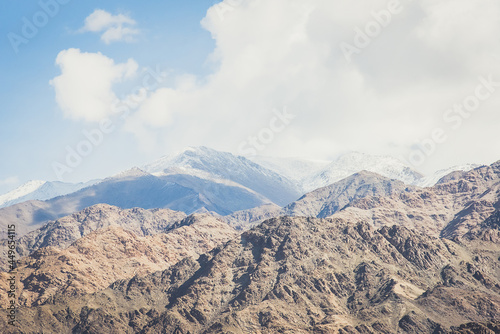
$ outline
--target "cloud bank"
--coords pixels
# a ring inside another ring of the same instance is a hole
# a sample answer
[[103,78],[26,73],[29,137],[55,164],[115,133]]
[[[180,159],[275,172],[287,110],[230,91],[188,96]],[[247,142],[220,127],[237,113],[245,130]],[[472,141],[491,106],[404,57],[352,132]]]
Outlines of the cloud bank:
[[[188,145],[205,145],[238,153],[241,143],[262,132],[272,121],[276,111],[285,108],[294,115],[293,120],[257,153],[266,155],[299,156],[326,158],[345,151],[355,150],[407,158],[420,149],[427,155],[418,167],[426,171],[466,161],[485,162],[500,158],[500,137],[498,133],[500,98],[500,69],[498,59],[500,44],[497,33],[500,29],[500,3],[493,0],[444,0],[402,1],[361,0],[352,2],[325,0],[225,0],[209,9],[201,25],[210,32],[217,45],[209,59],[215,70],[207,78],[188,75],[177,78],[177,85],[156,89],[128,120],[126,127],[144,143],[159,145],[165,152]],[[90,90],[96,106],[86,119],[92,119],[103,113],[101,101],[107,101],[112,95],[110,83],[123,77],[134,64],[115,65],[103,56],[71,52],[62,52],[57,59],[63,69],[63,79],[54,79],[59,104],[74,115],[85,115],[87,111],[62,90],[81,91]],[[472,95],[482,78],[490,78],[495,91],[474,110],[458,129],[444,117],[448,110]],[[95,64],[104,68],[106,74],[96,71],[84,81],[95,75],[106,77],[100,88],[72,79],[85,74],[71,75],[64,64],[77,57],[95,59]],[[435,143],[430,155],[423,150],[437,128],[442,130],[441,142]],[[341,46],[349,44],[357,50],[348,57]],[[489,150],[477,150],[477,143],[487,143]],[[84,86],[74,90],[68,86]],[[80,103],[88,103],[74,95]],[[105,25],[94,23],[96,29]]]

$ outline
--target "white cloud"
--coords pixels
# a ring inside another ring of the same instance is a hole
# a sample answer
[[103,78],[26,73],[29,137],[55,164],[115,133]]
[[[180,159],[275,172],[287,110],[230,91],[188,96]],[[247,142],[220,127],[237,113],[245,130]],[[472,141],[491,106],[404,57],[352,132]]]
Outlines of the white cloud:
[[[236,152],[240,143],[269,124],[273,109],[285,107],[297,117],[260,153],[288,156],[313,156],[325,158],[347,150],[355,150],[396,155],[407,155],[415,144],[428,137],[435,127],[444,127],[449,138],[422,167],[426,171],[468,161],[476,162],[498,159],[493,156],[500,151],[499,131],[484,131],[484,124],[497,124],[500,90],[467,120],[462,128],[455,131],[443,119],[444,111],[474,92],[479,76],[491,75],[500,82],[500,64],[494,56],[500,53],[500,40],[496,37],[500,27],[500,3],[495,0],[426,0],[418,2],[400,1],[402,9],[369,45],[353,56],[353,62],[347,62],[340,48],[342,42],[353,43],[356,27],[364,29],[367,23],[374,21],[374,14],[388,8],[387,0],[362,0],[351,2],[336,0],[251,0],[243,1],[225,0],[223,13],[216,4],[208,12],[202,23],[215,39],[216,48],[210,58],[217,65],[212,75],[202,78],[184,77],[170,88],[161,88],[152,94],[128,121],[127,128],[149,145],[160,145],[165,151],[188,145],[205,145]],[[477,150],[477,142],[488,143],[489,150]],[[95,24],[96,29],[104,24]]]
[[56,64],[61,68],[61,74],[53,79],[50,83],[55,88],[56,100],[59,106],[67,117],[75,119],[79,119],[87,121],[99,121],[113,113],[113,107],[118,99],[113,91],[113,84],[124,80],[131,77],[136,74],[138,67],[137,63],[133,59],[129,59],[126,63],[117,64],[111,59],[99,53],[90,53],[82,52],[78,49],[68,49],[60,52],[56,59]]
[[85,25],[79,30],[82,32],[102,32],[101,39],[103,41],[107,44],[117,41],[123,41],[130,42],[134,41],[134,38],[139,32],[139,29],[133,28],[137,23],[130,17],[123,14],[113,15],[101,9],[97,9],[85,19]]

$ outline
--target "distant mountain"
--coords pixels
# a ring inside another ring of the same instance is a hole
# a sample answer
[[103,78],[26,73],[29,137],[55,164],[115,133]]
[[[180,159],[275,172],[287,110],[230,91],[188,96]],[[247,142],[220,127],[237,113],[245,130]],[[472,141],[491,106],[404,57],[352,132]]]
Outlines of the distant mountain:
[[230,153],[217,151],[206,147],[192,147],[175,154],[163,157],[156,161],[141,168],[145,171],[157,176],[180,175],[188,175],[203,179],[220,183],[230,182],[235,183],[252,190],[264,196],[276,204],[281,205],[285,205],[299,197],[301,194],[300,190],[288,179],[284,176],[240,156],[236,156]]
[[245,230],[254,226],[264,219],[282,216],[315,217],[319,218],[336,217],[353,219],[369,222],[375,226],[380,227],[395,224],[424,232],[435,237],[458,238],[496,238],[492,236],[484,236],[483,231],[489,226],[497,226],[496,220],[500,209],[500,163],[489,165],[467,171],[455,171],[443,177],[432,187],[423,188],[405,184],[400,181],[387,178],[372,172],[362,171],[330,185],[310,192],[280,210],[276,207],[264,206],[234,213],[223,218],[233,225]]
[[36,180],[34,181],[30,181],[11,191],[3,195],[0,195],[0,208],[9,206],[29,200],[38,200],[42,201],[69,194],[97,183],[101,180],[94,180],[83,183],[67,183],[56,181],[53,182]]
[[395,179],[403,182],[407,184],[412,184],[421,178],[422,175],[408,166],[396,159],[388,156],[376,156],[355,152],[342,155],[319,171],[305,178],[302,182],[302,186],[305,191],[311,191],[331,184],[363,170],[375,173],[391,179]]
[[333,161],[319,161],[295,158],[277,158],[256,156],[251,159],[255,162],[280,174],[285,176],[291,180],[305,193],[330,185],[349,176],[364,170],[375,173],[389,178],[398,180],[408,184],[413,184],[422,178],[422,175],[397,159],[387,156],[378,156],[365,154],[357,152],[352,152],[342,155]]
[[[395,224],[423,232],[434,237],[442,237],[455,240],[474,239],[496,240],[500,241],[500,229],[495,233],[495,215],[500,205],[500,162],[487,166],[479,167],[468,172],[458,171],[453,172],[444,177],[433,187],[422,188],[416,187],[412,192],[405,191],[384,196],[377,195],[364,197],[350,202],[346,207],[334,216],[342,218],[349,217],[361,221],[367,221],[377,227]],[[489,218],[491,223],[485,223]]]
[[301,194],[290,180],[272,171],[254,163],[242,157],[201,147],[188,149],[178,154],[163,158],[145,167],[147,171],[137,168],[133,168],[72,193],[43,201],[28,201],[0,209],[0,226],[17,223],[19,236],[35,229],[48,220],[53,220],[94,205],[101,203],[112,205],[125,209],[136,207],[147,209],[158,208],[167,208],[189,214],[196,212],[213,212],[220,215],[227,215],[234,212],[253,208],[268,204],[283,206],[298,198]]
[[[135,169],[107,179],[99,183],[68,195],[58,197],[44,202],[36,201],[23,202],[12,206],[0,209],[0,224],[4,227],[15,222],[20,236],[41,226],[44,222],[62,217],[100,203],[112,205],[125,209],[137,207],[145,209],[164,208],[185,212],[187,214],[198,212],[202,209],[224,215],[230,214],[236,211],[248,209],[272,202],[262,195],[233,182],[218,182],[200,178],[191,175],[179,174],[156,176]],[[20,220],[21,215],[24,219]]]
[[[332,188],[324,189],[364,170],[392,180],[397,180],[407,184],[432,185],[476,166],[462,166],[438,172],[432,177],[426,178],[397,160],[390,157],[353,153],[342,155],[331,163],[291,158],[254,157],[254,161],[228,153],[204,147],[194,147],[162,158],[141,168],[133,168],[93,184],[70,185],[53,182],[33,182],[8,195],[9,203],[35,197],[46,201],[31,200],[0,208],[0,226],[16,223],[19,236],[35,229],[48,220],[53,220],[99,203],[104,203],[125,209],[136,207],[147,209],[156,208],[168,208],[186,213],[205,212],[225,216],[238,212],[240,214],[227,218],[231,223],[244,229],[245,222],[254,224],[277,214],[304,215],[327,217],[351,202],[366,196],[388,195],[377,191],[363,193],[364,185],[359,190],[351,188],[358,183],[351,185],[338,184]],[[275,206],[285,207],[284,211],[278,211]],[[71,192],[61,196],[51,197],[65,192]],[[446,175],[447,171],[462,169]],[[0,237],[4,237],[5,229],[3,227]]]
[[323,218],[330,216],[340,210],[353,201],[362,198],[370,196],[386,196],[404,191],[411,191],[411,187],[398,180],[390,179],[374,173],[366,171],[362,171],[325,187],[320,188],[306,194],[296,201],[283,208],[281,214],[292,216],[301,216]]

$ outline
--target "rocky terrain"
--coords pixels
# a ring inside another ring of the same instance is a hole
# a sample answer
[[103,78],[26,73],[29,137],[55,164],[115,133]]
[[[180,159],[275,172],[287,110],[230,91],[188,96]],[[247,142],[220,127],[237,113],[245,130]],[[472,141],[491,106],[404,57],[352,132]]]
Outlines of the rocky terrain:
[[75,298],[60,296],[41,306],[19,309],[19,333],[35,333],[32,328],[49,333],[284,333],[448,333],[452,331],[466,333],[468,329],[483,328],[482,333],[495,333],[500,327],[500,244],[487,241],[480,247],[432,237],[398,226],[375,228],[371,224],[340,219],[292,218],[283,217],[269,220],[196,259],[188,257],[166,270],[139,277],[117,281],[103,291]]
[[423,231],[434,236],[442,236],[448,238],[460,238],[466,235],[482,233],[485,227],[483,222],[494,214],[500,206],[500,163],[496,163],[489,166],[483,166],[467,172],[454,172],[443,178],[434,187],[426,188],[416,188],[411,191],[404,191],[386,196],[367,196],[351,202],[340,212],[339,216],[348,217],[371,221],[377,226],[396,224]]
[[190,215],[166,209],[122,209],[107,205],[97,205],[67,217],[52,222],[20,239],[18,251],[23,256],[19,266],[20,292],[17,328],[8,327],[4,319],[0,319],[0,327],[8,333],[334,333],[500,333],[500,162],[468,171],[455,171],[443,177],[432,187],[422,188],[364,171],[309,193],[283,208],[271,203],[221,216],[205,208],[204,214]]
[[343,208],[352,201],[370,196],[386,196],[399,193],[412,191],[413,187],[405,185],[403,182],[387,178],[371,172],[362,171],[330,185],[326,187],[320,188],[304,195],[299,199],[283,208],[282,215],[314,217],[323,218],[330,216]]
[[[167,231],[175,223],[186,217],[185,213],[164,209],[156,209],[148,210],[137,208],[125,210],[105,204],[99,204],[85,209],[81,211],[54,221],[49,222],[42,227],[18,239],[16,243],[17,246],[16,251],[19,256],[26,256],[39,248],[51,246],[59,248],[66,248],[78,239],[96,230],[113,225],[122,227],[140,236],[145,236]],[[7,258],[6,253],[8,247],[5,247],[7,240],[2,240],[0,264],[1,270],[5,270],[6,266],[5,262]]]
[[[136,275],[141,276],[156,271],[163,270],[187,256],[196,258],[200,254],[210,250],[219,244],[237,236],[237,232],[225,223],[209,215],[193,215],[181,221],[167,233],[147,233],[145,237],[117,225],[113,225],[95,230],[81,238],[65,249],[52,246],[42,248],[21,259],[17,270],[20,282],[18,295],[20,304],[24,306],[40,305],[63,296],[72,298],[76,296],[94,292],[103,289],[118,279],[130,278]],[[8,273],[2,273],[0,283],[0,301],[4,306],[6,302],[6,285]]]

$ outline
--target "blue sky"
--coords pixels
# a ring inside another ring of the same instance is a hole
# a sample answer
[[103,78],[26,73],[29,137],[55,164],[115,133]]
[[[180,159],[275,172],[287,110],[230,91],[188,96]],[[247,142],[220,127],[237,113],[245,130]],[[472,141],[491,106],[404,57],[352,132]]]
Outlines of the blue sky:
[[[500,39],[500,3],[496,0],[391,0],[357,0],[353,2],[314,0],[120,1],[81,1],[59,0],[21,1],[7,0],[0,3],[0,73],[2,77],[0,125],[0,194],[31,180],[57,180],[77,182],[109,176],[134,166],[139,166],[184,147],[203,145],[241,155],[291,156],[327,160],[349,150],[398,157],[418,171],[429,174],[439,169],[467,163],[491,163],[500,159]],[[39,25],[36,32],[25,29],[34,23]],[[25,39],[13,47],[12,38]],[[85,134],[94,134],[92,144]]]
[[[212,4],[208,1],[193,0],[188,2],[174,1],[150,1],[146,2],[128,1],[70,1],[60,7],[56,15],[49,20],[27,44],[19,44],[17,54],[6,35],[11,32],[22,36],[23,16],[32,21],[33,15],[42,10],[38,1],[2,1],[0,10],[2,38],[0,44],[1,55],[0,70],[3,86],[0,92],[2,107],[0,118],[0,156],[3,162],[0,166],[0,179],[12,181],[0,186],[0,193],[30,179],[56,179],[50,163],[65,154],[65,145],[79,142],[81,129],[93,127],[64,117],[54,98],[54,90],[48,82],[61,72],[55,64],[56,57],[61,50],[76,48],[86,52],[100,52],[118,62],[132,58],[145,67],[159,67],[165,70],[202,74],[208,71],[206,59],[215,46],[209,33],[201,27],[200,22]],[[131,134],[115,133],[87,162],[89,171],[68,175],[68,181],[77,181],[101,177],[147,160],[148,154],[142,156],[139,150],[132,156],[127,154],[115,154],[111,163],[106,162],[107,147],[111,150],[118,149],[125,153],[129,145],[135,145]],[[77,33],[83,25],[84,19],[98,8],[114,14],[125,13],[135,20],[140,31],[136,42],[104,44],[96,33]],[[163,154],[157,152],[150,155],[156,157]],[[94,166],[98,162],[100,171]]]

